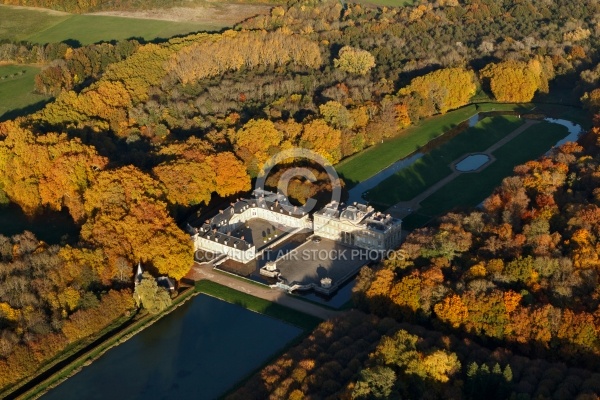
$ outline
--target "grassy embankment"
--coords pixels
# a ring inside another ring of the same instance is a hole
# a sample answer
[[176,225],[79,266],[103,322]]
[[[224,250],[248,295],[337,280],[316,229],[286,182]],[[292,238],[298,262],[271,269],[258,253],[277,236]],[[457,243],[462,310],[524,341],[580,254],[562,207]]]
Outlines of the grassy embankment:
[[206,294],[233,304],[237,304],[247,309],[279,319],[308,331],[313,330],[322,320],[295,310],[290,309],[281,305],[243,293],[211,281],[203,280],[196,283],[195,288],[197,292]]
[[432,140],[438,137],[479,112],[492,111],[517,111],[524,112],[531,108],[532,105],[485,103],[476,105],[472,104],[450,112],[423,120],[417,124],[406,129],[396,136],[388,139],[342,161],[335,166],[338,173],[344,180],[348,189],[374,175],[397,161],[406,157],[415,152]]

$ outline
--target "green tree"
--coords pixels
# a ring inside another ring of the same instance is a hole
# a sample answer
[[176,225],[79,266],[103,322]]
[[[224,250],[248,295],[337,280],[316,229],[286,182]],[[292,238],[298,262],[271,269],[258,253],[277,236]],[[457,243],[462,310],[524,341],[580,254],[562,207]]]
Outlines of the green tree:
[[377,366],[372,368],[368,368],[360,372],[360,379],[357,383],[352,396],[354,398],[369,398],[384,399],[389,398],[396,380],[396,374],[391,368],[382,366]]
[[155,279],[147,272],[143,272],[141,281],[136,285],[133,296],[137,306],[142,307],[152,314],[157,314],[167,308],[171,303],[171,298],[167,290],[158,286]]
[[354,124],[352,117],[348,109],[343,105],[336,101],[329,101],[319,107],[319,109],[321,114],[325,120],[332,125],[337,128],[352,128]]

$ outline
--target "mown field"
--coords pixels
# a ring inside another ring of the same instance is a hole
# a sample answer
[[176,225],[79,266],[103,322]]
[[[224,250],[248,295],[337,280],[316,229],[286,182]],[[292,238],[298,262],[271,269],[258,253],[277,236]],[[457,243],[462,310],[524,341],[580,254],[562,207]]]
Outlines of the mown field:
[[467,129],[447,142],[429,152],[417,161],[413,165],[398,172],[374,188],[370,190],[366,198],[370,202],[387,207],[391,206],[401,201],[409,201],[434,184],[452,173],[450,163],[463,155],[474,152],[482,152],[523,124],[525,120],[512,116],[503,116],[484,119],[471,128]]
[[524,112],[532,107],[529,105],[484,103],[476,105],[472,104],[445,114],[432,117],[422,121],[416,125],[408,128],[395,137],[388,139],[344,160],[336,165],[337,172],[345,181],[348,189],[374,175],[395,162],[417,151],[426,144],[479,112],[490,111],[507,111],[520,110]]
[[222,29],[223,25],[188,22],[178,22],[105,16],[81,15],[73,15],[63,21],[44,30],[30,35],[25,39],[36,43],[59,42],[67,40],[75,40],[84,45],[97,42],[133,38],[141,38],[148,40],[159,38],[166,38],[198,31],[212,31]]
[[0,67],[0,121],[7,119],[12,117],[15,110],[22,110],[26,112],[27,108],[44,101],[48,98],[45,96],[33,93],[35,75],[39,72],[39,67],[16,65],[5,65]]
[[426,199],[421,203],[421,207],[416,214],[408,216],[405,220],[405,227],[410,228],[415,228],[435,217],[458,207],[471,207],[476,206],[492,193],[495,187],[499,186],[505,177],[512,175],[514,167],[530,160],[534,160],[547,152],[557,142],[569,133],[564,126],[544,122],[532,126],[502,147],[492,153],[497,160],[478,173],[466,173],[459,176]]
[[93,15],[79,15],[50,13],[43,10],[19,9],[6,6],[0,6],[0,39],[17,40],[24,40],[39,43],[58,42],[70,40],[83,44],[131,38],[141,38],[148,40],[159,38],[167,38],[192,32],[218,30],[226,26],[220,23],[180,22]]

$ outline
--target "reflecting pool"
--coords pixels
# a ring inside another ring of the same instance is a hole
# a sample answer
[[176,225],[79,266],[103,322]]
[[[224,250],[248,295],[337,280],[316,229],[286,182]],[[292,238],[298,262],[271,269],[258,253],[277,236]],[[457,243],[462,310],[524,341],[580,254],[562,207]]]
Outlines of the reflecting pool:
[[488,155],[482,154],[473,154],[475,155],[470,155],[466,157],[455,165],[455,168],[457,171],[464,172],[476,171],[488,162],[489,162],[490,158]]

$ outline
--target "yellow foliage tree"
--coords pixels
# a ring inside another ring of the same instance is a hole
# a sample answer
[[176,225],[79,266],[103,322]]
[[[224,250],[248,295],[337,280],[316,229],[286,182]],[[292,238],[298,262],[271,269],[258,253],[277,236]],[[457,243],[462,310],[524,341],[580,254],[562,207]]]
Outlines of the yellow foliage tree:
[[354,74],[365,75],[375,66],[375,58],[370,52],[357,48],[349,46],[343,46],[339,52],[338,57],[334,62],[335,67],[340,69],[340,70]]
[[301,146],[312,150],[321,155],[333,164],[337,163],[341,157],[341,131],[331,127],[322,119],[317,119],[305,125],[300,140],[300,144]]
[[4,134],[4,139],[0,144],[0,185],[11,200],[20,205],[27,214],[31,215],[41,210],[44,205],[58,212],[66,206],[75,221],[80,221],[84,218],[83,203],[83,194],[97,174],[107,163],[107,159],[98,155],[94,147],[83,145],[79,139],[69,139],[67,135],[51,133],[37,136],[20,126],[15,122],[10,121],[0,125],[0,133]]
[[548,82],[554,77],[554,73],[551,62],[547,59],[541,59],[537,58],[527,62],[511,60],[498,63],[492,63],[487,65],[480,73],[481,77],[489,80],[491,90],[497,100],[504,102],[528,102],[532,100],[535,92],[539,90],[544,91],[548,91]]
[[455,373],[460,370],[461,364],[456,354],[442,350],[438,350],[427,356],[422,360],[423,368],[427,376],[434,380],[444,383],[449,381],[450,377]]
[[19,317],[19,312],[17,309],[13,309],[8,303],[3,302],[1,303],[0,304],[0,318],[3,318],[11,322],[16,322]]
[[476,92],[476,78],[473,71],[458,67],[459,68],[451,68],[441,69],[413,79],[409,85],[399,91],[399,95],[405,96],[415,92],[425,99],[432,101],[438,113],[444,113],[449,110],[457,108],[467,104]]
[[251,175],[255,176],[258,171],[269,157],[271,152],[276,152],[283,139],[283,134],[275,126],[271,121],[262,119],[256,120],[252,119],[234,134],[232,139],[236,155],[241,158],[244,162]]
[[279,66],[291,63],[295,65],[310,68],[318,68],[322,62],[321,56],[318,44],[302,36],[281,31],[272,32],[260,31],[227,31],[220,35],[208,35],[188,46],[184,47],[171,57],[166,65],[167,71],[185,85],[192,83],[204,78],[218,75],[227,71],[238,70],[243,67],[252,68],[259,66]]

